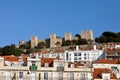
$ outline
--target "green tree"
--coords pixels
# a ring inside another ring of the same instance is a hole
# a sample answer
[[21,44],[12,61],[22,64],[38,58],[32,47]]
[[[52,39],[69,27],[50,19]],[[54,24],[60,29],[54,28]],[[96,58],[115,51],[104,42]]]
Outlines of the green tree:
[[103,32],[101,36],[96,38],[95,39],[96,42],[101,43],[114,42],[119,42],[120,40],[120,33],[116,33],[108,31],[104,32]]
[[1,51],[2,53],[2,55],[12,55],[19,56],[24,52],[17,48],[16,47],[13,43],[12,45],[3,47]]
[[71,41],[69,40],[64,41],[62,42],[62,46],[67,46],[71,45]]
[[42,49],[46,47],[46,44],[44,42],[40,42],[40,44],[39,42],[37,48]]
[[117,34],[113,32],[107,31],[105,32],[103,32],[102,35],[104,37],[109,37],[118,38]]
[[74,36],[79,38],[77,39],[81,39],[81,36],[78,34],[77,34]]
[[77,41],[76,45],[88,44],[86,39],[81,39]]
[[21,49],[26,49],[26,47],[27,49],[26,44],[23,44],[18,47]]
[[72,40],[71,43],[71,45],[76,45],[77,41],[78,40]]

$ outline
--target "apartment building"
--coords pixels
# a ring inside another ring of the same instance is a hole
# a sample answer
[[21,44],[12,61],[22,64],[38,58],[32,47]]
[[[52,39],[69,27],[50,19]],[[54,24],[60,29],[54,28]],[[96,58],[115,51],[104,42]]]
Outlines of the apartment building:
[[94,49],[92,50],[79,50],[78,46],[75,51],[65,51],[64,56],[64,60],[67,60],[74,63],[74,62],[78,62],[82,61],[85,62],[90,61],[91,62],[97,60],[101,58],[105,58],[105,55],[104,50],[98,50],[96,49],[96,45],[94,45]]
[[91,70],[93,70],[89,67],[85,66],[83,66],[83,64],[78,63],[74,63],[74,64],[67,61],[59,60],[61,59],[51,58],[31,58],[27,57],[27,58],[12,56],[3,56],[5,57],[0,57],[0,75],[1,73],[0,78],[0,80],[91,80],[92,78],[91,73],[92,75]]

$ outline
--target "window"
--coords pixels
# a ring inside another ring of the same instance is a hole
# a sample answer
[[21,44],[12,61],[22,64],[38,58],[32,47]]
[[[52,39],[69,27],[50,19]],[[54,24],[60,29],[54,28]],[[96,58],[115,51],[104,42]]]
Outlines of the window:
[[44,72],[44,79],[47,80],[48,80],[48,72]]
[[63,71],[64,69],[62,62],[61,61],[58,65],[57,70],[59,71]]
[[81,58],[78,59],[81,60]]
[[21,61],[22,61],[22,57],[19,57],[18,60]]
[[48,63],[45,63],[45,67],[48,67],[49,66]]
[[19,78],[23,78],[23,72],[19,72]]
[[85,73],[81,73],[80,75],[80,79],[83,80],[85,80]]
[[74,73],[70,73],[70,80],[74,80]]
[[108,77],[109,76],[104,76],[104,79],[102,80],[109,80]]
[[74,64],[72,62],[70,65],[71,68],[74,68]]
[[74,56],[77,56],[77,53],[74,53]]
[[77,57],[74,57],[74,60],[77,60]]
[[66,54],[66,60],[68,60],[68,51]]
[[79,53],[78,56],[81,56],[81,53]]
[[35,61],[30,62],[32,63],[32,66],[36,66],[35,62],[36,63]]
[[63,80],[63,72],[59,72],[59,80]]
[[32,63],[32,66],[36,66],[36,64],[34,63]]

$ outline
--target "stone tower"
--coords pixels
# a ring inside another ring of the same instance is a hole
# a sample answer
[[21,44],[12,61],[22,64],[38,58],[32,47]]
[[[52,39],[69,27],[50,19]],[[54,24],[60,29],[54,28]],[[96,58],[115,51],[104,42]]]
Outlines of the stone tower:
[[81,31],[81,37],[82,39],[91,40],[95,40],[93,38],[93,34],[92,30],[87,30],[85,31]]
[[56,34],[51,34],[50,37],[50,47],[55,47],[56,39]]
[[31,48],[33,48],[38,45],[38,37],[36,36],[32,36],[31,39]]
[[72,40],[72,36],[71,33],[65,33],[65,41],[68,40]]

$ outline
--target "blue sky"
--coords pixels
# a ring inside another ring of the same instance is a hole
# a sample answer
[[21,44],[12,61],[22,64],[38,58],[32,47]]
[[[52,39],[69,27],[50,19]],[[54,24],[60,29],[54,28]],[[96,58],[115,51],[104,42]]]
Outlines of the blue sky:
[[20,40],[23,40],[28,41],[32,35],[32,31],[33,29],[35,30],[35,34],[39,37],[39,39],[49,38],[49,37],[52,32],[57,34],[57,36],[63,37],[65,32],[71,32],[73,36],[76,34],[80,34],[80,31],[83,30],[93,30],[94,34],[94,37],[100,36],[102,32],[107,31],[120,32],[120,0],[0,0],[0,47],[1,47],[12,44],[18,44]]

